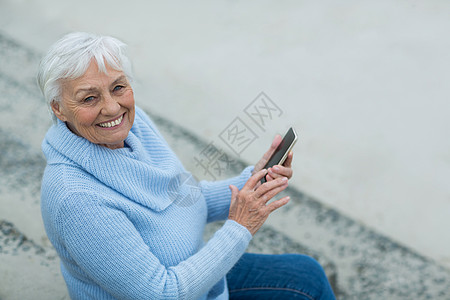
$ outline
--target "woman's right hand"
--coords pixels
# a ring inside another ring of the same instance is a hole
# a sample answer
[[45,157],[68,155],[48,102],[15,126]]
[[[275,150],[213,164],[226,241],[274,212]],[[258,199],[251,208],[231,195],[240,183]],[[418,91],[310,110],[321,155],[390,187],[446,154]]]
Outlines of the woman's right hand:
[[253,236],[256,233],[266,220],[270,213],[288,203],[290,197],[285,197],[267,204],[272,198],[288,186],[288,180],[286,177],[282,177],[260,184],[260,180],[266,175],[267,171],[263,169],[251,176],[242,189],[239,191],[237,187],[233,185],[229,186],[232,191],[230,209],[228,219],[233,220],[247,228]]

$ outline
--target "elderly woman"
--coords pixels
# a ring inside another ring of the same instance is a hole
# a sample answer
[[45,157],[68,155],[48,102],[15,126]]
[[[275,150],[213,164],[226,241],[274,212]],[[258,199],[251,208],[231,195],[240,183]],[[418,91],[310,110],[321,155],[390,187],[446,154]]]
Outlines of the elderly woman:
[[[42,184],[42,214],[48,236],[60,256],[62,273],[72,299],[262,299],[266,298],[335,299],[321,266],[311,258],[300,255],[266,255],[244,254],[247,245],[271,212],[289,202],[288,196],[268,203],[273,197],[286,188],[291,175],[292,152],[284,166],[266,170],[261,169],[282,139],[277,135],[268,151],[255,167],[248,167],[237,177],[217,182],[199,182],[199,198],[187,205],[177,205],[177,201],[169,193],[169,185],[173,193],[175,179],[186,171],[147,115],[135,105],[131,80],[130,62],[124,52],[125,45],[115,38],[82,33],[71,33],[53,45],[41,63],[38,75],[38,82],[53,114],[54,124],[46,135],[42,146],[47,162]],[[225,223],[206,244],[201,239],[206,222],[226,219]],[[186,186],[178,183],[176,192],[182,195]],[[259,180],[267,174],[268,181],[262,185]]]

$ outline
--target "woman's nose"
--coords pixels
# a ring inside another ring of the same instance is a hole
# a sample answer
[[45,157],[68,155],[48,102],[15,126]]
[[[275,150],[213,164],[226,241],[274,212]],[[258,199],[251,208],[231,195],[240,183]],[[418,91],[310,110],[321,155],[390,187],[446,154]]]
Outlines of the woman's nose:
[[108,94],[104,97],[104,98],[102,110],[102,114],[104,115],[108,115],[115,116],[120,110],[120,106],[119,102],[115,98]]

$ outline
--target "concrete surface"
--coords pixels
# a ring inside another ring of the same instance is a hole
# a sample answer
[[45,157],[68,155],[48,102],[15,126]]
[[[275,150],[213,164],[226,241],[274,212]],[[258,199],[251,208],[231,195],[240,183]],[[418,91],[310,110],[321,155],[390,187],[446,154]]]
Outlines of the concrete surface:
[[[117,36],[129,44],[135,68],[140,105],[145,108],[179,124],[209,141],[215,140],[218,146],[227,148],[217,137],[237,115],[250,124],[258,137],[239,157],[252,164],[261,154],[275,133],[283,133],[291,123],[301,133],[301,141],[296,148],[294,167],[297,171],[292,184],[328,205],[428,257],[450,268],[450,239],[444,238],[450,225],[450,158],[449,119],[450,69],[450,2],[441,0],[321,1],[222,1],[118,1],[1,0],[0,5],[0,28],[23,44],[43,52],[60,36],[73,30],[90,31]],[[245,116],[244,109],[262,90],[283,110],[283,116],[274,119],[263,131]]]
[[[40,181],[45,163],[39,145],[50,123],[42,98],[34,82],[34,73],[40,54],[4,34],[0,33],[0,151],[0,249],[0,299],[68,299],[67,292],[59,271],[58,258],[45,235],[40,215],[39,200]],[[431,260],[424,257],[312,198],[292,186],[286,192],[293,198],[289,205],[271,216],[267,223],[252,241],[249,251],[267,253],[301,252],[314,256],[323,264],[339,299],[450,299],[450,271]],[[196,160],[211,143],[190,131],[159,115],[149,112],[169,143],[188,169],[198,178],[206,177]],[[242,169],[246,163],[224,150],[231,159],[226,168],[215,174],[218,179],[228,177]],[[209,226],[205,235],[207,239],[221,223],[216,223]]]

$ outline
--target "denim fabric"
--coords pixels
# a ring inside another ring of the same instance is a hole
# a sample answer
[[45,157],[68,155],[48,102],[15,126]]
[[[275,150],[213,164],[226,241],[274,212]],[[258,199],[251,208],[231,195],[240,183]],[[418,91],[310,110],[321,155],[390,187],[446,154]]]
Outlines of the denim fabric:
[[319,300],[331,300],[336,299],[323,269],[317,261],[308,256],[297,254],[267,255],[245,253],[233,268],[227,275],[230,300],[245,299],[296,299]]

